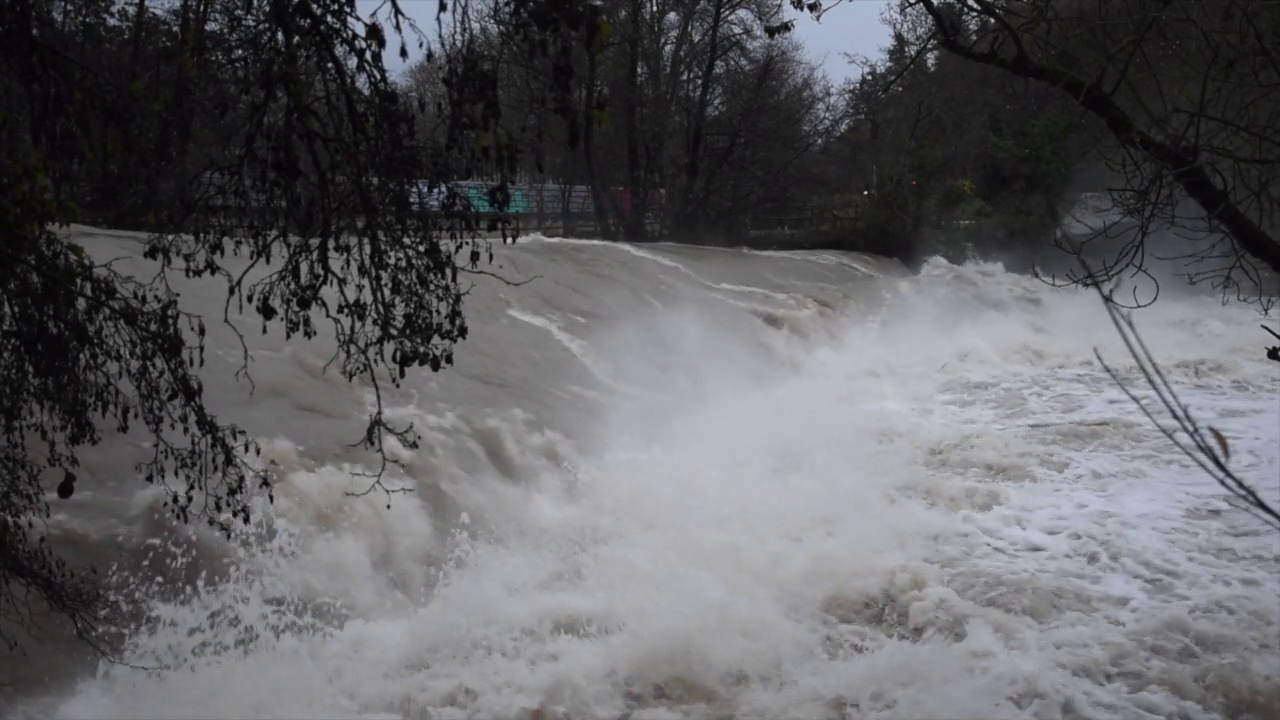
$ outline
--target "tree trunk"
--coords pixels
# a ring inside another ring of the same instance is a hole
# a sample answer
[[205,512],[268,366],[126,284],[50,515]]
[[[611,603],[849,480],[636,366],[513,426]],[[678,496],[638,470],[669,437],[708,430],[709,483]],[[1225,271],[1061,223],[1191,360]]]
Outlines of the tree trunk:
[[630,196],[630,203],[619,219],[625,239],[629,242],[640,242],[643,238],[643,214],[640,210],[644,197],[640,153],[639,122],[638,118],[640,98],[639,69],[642,8],[642,0],[631,0],[629,11],[630,35],[628,41],[628,57],[624,119],[626,138],[627,186]]
[[698,214],[695,208],[696,189],[700,170],[700,158],[711,86],[719,51],[719,33],[721,28],[724,0],[714,0],[706,62],[704,66],[700,83],[699,95],[691,130],[685,172],[685,179],[680,208],[680,214],[683,232],[694,235],[701,231]]
[[594,157],[594,141],[596,118],[595,87],[598,69],[598,58],[594,50],[588,50],[587,62],[586,90],[583,102],[583,150],[587,176],[590,188],[597,225],[597,234],[604,239],[616,239],[605,205],[605,194],[601,189],[599,176]]

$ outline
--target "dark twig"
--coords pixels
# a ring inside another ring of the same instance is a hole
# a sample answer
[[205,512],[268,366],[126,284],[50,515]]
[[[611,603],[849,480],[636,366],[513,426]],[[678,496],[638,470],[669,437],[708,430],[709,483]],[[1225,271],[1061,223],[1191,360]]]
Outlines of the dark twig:
[[[1230,447],[1225,435],[1211,426],[1203,427],[1196,421],[1189,408],[1178,396],[1171,383],[1140,336],[1130,313],[1116,303],[1101,280],[1090,283],[1099,294],[1111,320],[1148,386],[1155,394],[1166,418],[1173,421],[1172,426],[1155,415],[1160,410],[1154,410],[1131,390],[1120,377],[1117,371],[1103,359],[1099,350],[1094,350],[1095,357],[1111,378],[1165,437],[1231,495],[1243,509],[1274,528],[1280,531],[1280,512],[1259,495],[1257,491],[1229,468]],[[1086,261],[1080,258],[1086,277],[1096,277]]]
[[[1267,359],[1280,362],[1280,346],[1266,347],[1266,355]],[[1280,340],[1280,334],[1278,334],[1273,330],[1265,325],[1260,326],[1278,340]]]

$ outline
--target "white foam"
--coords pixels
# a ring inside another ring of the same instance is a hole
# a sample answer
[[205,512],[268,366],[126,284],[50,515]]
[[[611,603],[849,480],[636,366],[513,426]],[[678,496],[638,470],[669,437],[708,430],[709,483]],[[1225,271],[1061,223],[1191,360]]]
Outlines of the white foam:
[[[661,254],[645,250],[628,243],[586,239],[551,238],[539,235],[538,240],[542,242],[572,244],[587,246],[600,246],[622,251],[638,257],[676,270],[707,287],[730,292],[759,295],[790,303],[796,298],[790,294],[742,284],[717,282],[707,280],[679,262]],[[851,259],[846,266],[857,267]]]
[[546,330],[602,381],[608,383],[612,383],[611,373],[595,356],[594,352],[586,343],[564,329],[562,325],[554,319],[531,313],[516,307],[508,307],[507,312],[510,316],[539,328]]
[[[129,657],[140,662],[164,657],[179,669],[155,675],[109,666],[59,702],[59,717],[532,717],[680,717],[1265,717],[1279,706],[1280,546],[1252,520],[1225,506],[1219,491],[1148,426],[1090,357],[1093,344],[1125,366],[1101,307],[1090,294],[1054,290],[991,265],[954,266],[935,260],[918,277],[901,280],[880,317],[845,317],[836,342],[808,347],[796,365],[736,361],[721,336],[682,315],[675,339],[653,334],[652,353],[675,353],[675,361],[645,375],[646,347],[556,335],[575,356],[627,370],[627,383],[670,390],[661,404],[621,393],[594,423],[597,441],[580,447],[538,430],[532,417],[442,416],[404,408],[430,434],[404,470],[422,489],[383,512],[376,496],[348,511],[333,505],[348,477],[334,467],[292,469],[275,518],[282,531],[276,553],[246,555],[240,579],[155,608],[163,623],[135,636]],[[1258,480],[1278,477],[1279,389],[1249,311],[1190,300],[1158,305],[1139,320],[1196,412],[1231,437],[1240,472]],[[339,600],[345,620],[292,631],[272,597]],[[261,628],[286,628],[235,648],[238,629],[206,627],[211,607]],[[190,657],[190,649],[213,637],[233,646],[219,655]],[[511,315],[555,333],[559,323],[513,309]],[[463,464],[462,449],[491,462]]]

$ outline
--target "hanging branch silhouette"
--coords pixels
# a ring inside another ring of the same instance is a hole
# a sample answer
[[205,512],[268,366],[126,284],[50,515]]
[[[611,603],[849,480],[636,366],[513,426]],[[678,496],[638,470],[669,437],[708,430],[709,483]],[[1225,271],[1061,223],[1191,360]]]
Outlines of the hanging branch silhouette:
[[[1280,511],[1230,468],[1231,450],[1226,436],[1215,427],[1202,425],[1196,420],[1187,404],[1178,396],[1173,386],[1141,337],[1130,312],[1112,297],[1112,292],[1084,259],[1080,258],[1085,276],[1101,298],[1110,318],[1147,385],[1156,396],[1160,407],[1154,409],[1123,381],[1116,369],[1105,361],[1098,349],[1094,349],[1095,357],[1110,377],[1165,437],[1231,495],[1234,504],[1275,529],[1280,531]],[[1268,348],[1268,359],[1280,360],[1280,348]],[[1263,326],[1270,333],[1278,338],[1275,332]]]

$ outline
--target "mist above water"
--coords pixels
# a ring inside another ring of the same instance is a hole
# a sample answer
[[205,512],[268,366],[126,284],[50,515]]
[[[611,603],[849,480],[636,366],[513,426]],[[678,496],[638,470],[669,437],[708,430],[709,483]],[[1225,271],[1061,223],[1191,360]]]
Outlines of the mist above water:
[[[1280,544],[1275,534],[1226,504],[1220,491],[1147,424],[1091,357],[1096,344],[1114,364],[1131,367],[1095,296],[1004,272],[999,265],[930,262],[914,277],[885,260],[835,253],[754,253],[660,245],[643,247],[537,238],[500,251],[501,274],[534,281],[516,288],[484,279],[467,308],[473,335],[457,352],[458,368],[421,378],[393,402],[425,435],[418,451],[394,448],[409,495],[345,497],[365,482],[351,473],[367,460],[348,448],[368,407],[361,389],[319,373],[327,348],[256,337],[255,395],[232,382],[233,356],[208,372],[218,411],[259,435],[279,477],[274,507],[236,544],[174,528],[159,513],[157,496],[128,474],[129,450],[106,448],[91,455],[77,502],[56,505],[62,542],[123,556],[136,588],[182,588],[152,593],[151,618],[131,635],[125,659],[163,672],[107,666],[71,684],[42,686],[30,676],[14,716],[454,718],[1275,717],[1280,702]],[[1139,327],[1199,417],[1230,437],[1237,471],[1280,498],[1280,384],[1264,358],[1253,310],[1200,297],[1178,297],[1139,313]],[[132,238],[100,235],[88,243],[95,253],[134,253]],[[193,310],[220,309],[219,287],[183,291]],[[147,552],[176,544],[186,560],[144,565]]]

